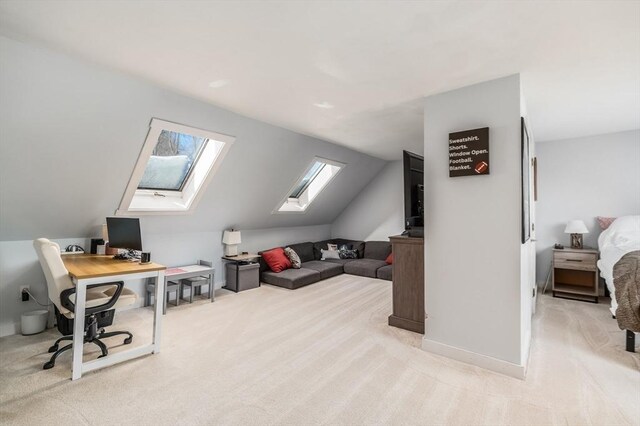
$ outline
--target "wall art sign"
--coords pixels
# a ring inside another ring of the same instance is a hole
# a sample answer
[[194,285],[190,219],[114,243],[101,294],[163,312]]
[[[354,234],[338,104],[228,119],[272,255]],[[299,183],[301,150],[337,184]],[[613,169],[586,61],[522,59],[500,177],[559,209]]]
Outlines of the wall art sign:
[[488,175],[490,172],[489,149],[489,127],[476,129],[452,133],[449,134],[449,177],[480,175]]

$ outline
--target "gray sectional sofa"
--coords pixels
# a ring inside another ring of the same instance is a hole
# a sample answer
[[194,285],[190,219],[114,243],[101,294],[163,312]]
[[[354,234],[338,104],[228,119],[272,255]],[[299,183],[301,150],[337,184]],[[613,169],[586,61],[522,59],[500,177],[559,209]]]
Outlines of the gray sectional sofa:
[[[391,243],[384,241],[360,241],[344,239],[332,239],[316,242],[306,242],[288,245],[285,247],[291,247],[300,257],[302,264],[300,269],[289,269],[276,273],[271,270],[264,261],[260,258],[260,278],[262,282],[290,289],[294,289],[345,273],[349,274],[382,279],[392,281],[392,265],[388,265],[385,260],[391,252]],[[328,244],[336,244],[340,246],[344,244],[350,244],[353,248],[358,250],[359,259],[334,259],[320,260],[322,256],[321,249],[328,250]]]

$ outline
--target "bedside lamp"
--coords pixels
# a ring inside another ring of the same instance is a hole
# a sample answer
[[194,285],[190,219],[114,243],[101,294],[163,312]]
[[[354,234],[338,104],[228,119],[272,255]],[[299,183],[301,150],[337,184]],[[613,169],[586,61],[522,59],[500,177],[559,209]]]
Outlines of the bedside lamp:
[[225,250],[225,256],[233,257],[238,255],[238,249],[237,245],[241,243],[241,235],[240,231],[232,230],[229,231],[225,230],[223,236],[222,242],[226,245]]
[[585,224],[582,220],[571,220],[567,225],[564,232],[571,235],[571,248],[579,249],[583,249],[582,235],[589,232]]

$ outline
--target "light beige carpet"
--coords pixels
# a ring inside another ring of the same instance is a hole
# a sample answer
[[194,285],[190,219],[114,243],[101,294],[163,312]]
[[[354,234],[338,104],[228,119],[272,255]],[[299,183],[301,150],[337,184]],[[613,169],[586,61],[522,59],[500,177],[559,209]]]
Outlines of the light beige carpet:
[[[420,336],[386,325],[391,308],[391,282],[344,275],[293,291],[267,286],[237,294],[221,291],[214,304],[204,301],[169,309],[164,324],[162,353],[88,374],[79,381],[70,382],[70,355],[63,355],[54,369],[45,371],[40,368],[48,358],[47,349],[58,335],[55,329],[32,337],[14,336],[0,339],[0,424],[190,425],[209,424],[373,425],[378,424],[538,425],[547,424],[597,425],[636,424],[640,421],[640,357],[624,351],[624,333],[618,330],[604,303],[598,305],[541,297],[534,323],[532,351],[527,380],[521,381],[420,351]],[[149,338],[151,309],[137,309],[119,313],[112,329],[123,328],[135,332],[135,345]],[[98,356],[91,346],[86,344],[85,357]],[[121,343],[118,337],[107,341],[111,346]]]

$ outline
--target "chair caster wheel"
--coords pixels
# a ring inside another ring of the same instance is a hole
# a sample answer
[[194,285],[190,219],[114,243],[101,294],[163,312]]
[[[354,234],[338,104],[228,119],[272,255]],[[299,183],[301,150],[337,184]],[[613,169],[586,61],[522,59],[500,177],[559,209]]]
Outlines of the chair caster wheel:
[[48,350],[49,353],[53,353],[57,351],[59,349],[57,345],[53,345],[55,346],[51,346]]
[[124,344],[128,344],[132,343],[132,337],[129,337],[124,340]]
[[45,370],[53,368],[55,364],[54,362],[48,362],[43,365],[43,369]]

